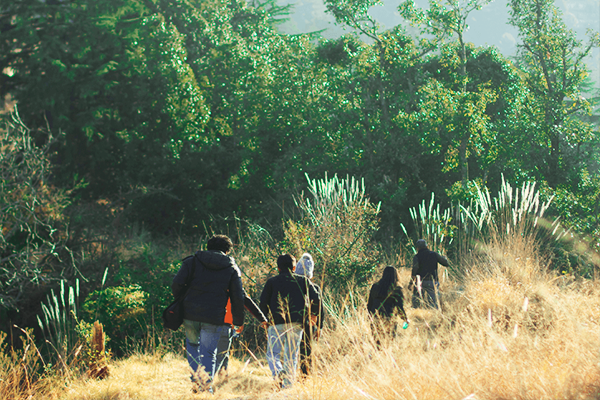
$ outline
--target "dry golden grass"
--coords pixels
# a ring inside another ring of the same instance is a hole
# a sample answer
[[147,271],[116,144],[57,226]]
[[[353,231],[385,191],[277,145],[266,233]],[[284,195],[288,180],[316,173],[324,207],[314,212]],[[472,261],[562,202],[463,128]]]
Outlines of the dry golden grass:
[[[345,299],[328,299],[329,316],[327,326],[315,348],[316,365],[313,376],[284,391],[275,391],[264,357],[264,348],[257,353],[259,361],[247,354],[243,359],[231,359],[228,379],[217,381],[215,395],[193,395],[189,384],[187,364],[182,354],[137,355],[110,363],[110,378],[102,381],[84,379],[70,380],[68,386],[55,379],[54,389],[29,398],[70,400],[179,399],[441,399],[499,400],[508,399],[600,399],[600,281],[558,277],[546,271],[544,259],[529,242],[518,237],[510,241],[489,244],[463,268],[464,276],[446,279],[441,286],[444,296],[443,311],[410,308],[410,293],[406,293],[407,312],[411,323],[407,330],[398,329],[392,324],[381,327],[385,334],[377,345],[372,330],[373,322],[367,312],[364,293],[349,294]],[[402,268],[401,280],[408,283],[410,271]]]
[[[600,335],[599,315],[600,305],[600,284],[596,281],[576,281],[554,276],[545,270],[543,260],[525,240],[518,239],[486,248],[473,263],[463,279],[444,282],[443,289],[445,296],[443,313],[432,310],[407,310],[412,323],[407,331],[397,330],[382,342],[381,348],[377,349],[363,305],[340,313],[334,330],[326,333],[318,348],[320,397],[330,399],[360,398],[393,399],[564,399],[600,398],[600,371],[599,367]],[[403,280],[408,281],[408,271],[403,272]]]
[[[408,310],[411,326],[383,338],[379,350],[371,332],[371,321],[360,305],[333,318],[334,329],[326,329],[316,348],[316,371],[314,376],[285,391],[275,392],[265,361],[256,362],[249,356],[242,360],[232,360],[229,379],[218,382],[215,396],[191,395],[186,362],[182,356],[135,356],[111,365],[112,376],[105,381],[81,381],[73,384],[61,394],[60,399],[190,399],[194,398],[239,399],[287,398],[304,399],[600,399],[600,374],[598,366],[600,345],[600,287],[597,282],[563,282],[559,280],[516,288],[506,288],[502,279],[495,285],[491,276],[487,282],[467,284],[462,295],[446,306],[444,314],[431,310]],[[523,308],[525,296],[531,296],[527,308]]]
[[230,360],[229,373],[229,378],[218,378],[215,383],[216,395],[192,394],[187,363],[182,355],[176,355],[169,353],[165,355],[135,355],[111,365],[111,375],[108,379],[99,381],[87,379],[83,379],[72,384],[54,397],[66,400],[110,400],[133,399],[156,399],[175,400],[208,398],[213,399],[262,398],[276,394],[272,384],[272,380],[266,364],[254,361],[249,363],[250,355],[245,361],[234,359]]

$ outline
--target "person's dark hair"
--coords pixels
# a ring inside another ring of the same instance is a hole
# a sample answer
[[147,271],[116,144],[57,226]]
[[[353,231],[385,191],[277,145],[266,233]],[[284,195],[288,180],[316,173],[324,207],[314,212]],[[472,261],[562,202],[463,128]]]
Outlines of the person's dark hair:
[[207,250],[212,251],[220,251],[224,253],[229,253],[232,248],[233,248],[233,244],[231,240],[228,236],[224,235],[213,235],[207,242]]
[[425,240],[424,239],[420,239],[416,241],[415,246],[417,250],[423,249],[427,248],[427,244]]
[[382,276],[378,283],[379,285],[379,296],[384,297],[388,295],[390,291],[394,290],[398,285],[399,280],[397,271],[395,267],[391,266],[388,266],[384,268]]
[[293,271],[291,270],[293,270],[296,263],[296,258],[289,254],[283,254],[285,255],[280,255],[277,260],[277,266],[280,271],[287,270]]

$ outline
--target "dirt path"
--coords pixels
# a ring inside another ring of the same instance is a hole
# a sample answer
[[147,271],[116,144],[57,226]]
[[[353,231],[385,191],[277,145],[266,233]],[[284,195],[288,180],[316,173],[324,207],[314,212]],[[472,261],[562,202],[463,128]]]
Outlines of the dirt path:
[[300,384],[295,388],[279,392],[274,389],[273,382],[269,370],[264,361],[257,362],[249,357],[243,360],[230,359],[229,376],[225,379],[217,379],[215,386],[216,390],[214,395],[192,393],[189,378],[187,361],[168,353],[165,357],[153,356],[133,356],[127,359],[115,362],[110,365],[110,377],[102,381],[97,381],[85,379],[72,383],[59,398],[66,400],[155,400],[214,399],[216,400],[301,398],[305,397],[306,387]]

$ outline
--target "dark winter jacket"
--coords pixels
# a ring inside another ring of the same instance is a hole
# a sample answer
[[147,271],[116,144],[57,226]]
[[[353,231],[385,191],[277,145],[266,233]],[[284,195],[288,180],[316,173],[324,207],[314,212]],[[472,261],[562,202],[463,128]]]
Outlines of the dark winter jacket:
[[413,264],[412,275],[413,277],[417,275],[421,276],[421,281],[438,281],[438,263],[444,266],[449,266],[447,259],[437,253],[426,248],[423,249],[420,249],[413,259]]
[[406,314],[403,305],[404,296],[401,287],[397,287],[386,295],[380,295],[380,283],[374,283],[370,291],[367,306],[369,313],[387,317],[393,316],[396,308],[401,318],[406,319]]
[[219,251],[199,251],[194,255],[183,260],[183,264],[173,280],[172,291],[176,298],[185,288],[185,282],[195,264],[195,270],[191,284],[184,300],[184,319],[203,322],[218,325],[224,325],[224,320],[228,299],[230,299],[233,324],[238,326],[244,324],[244,292],[242,288],[241,274],[233,258]]
[[322,305],[319,294],[308,278],[294,274],[289,271],[283,271],[276,276],[269,279],[266,283],[260,298],[260,308],[267,318],[275,324],[281,324],[293,322],[305,324],[310,315],[320,315]]

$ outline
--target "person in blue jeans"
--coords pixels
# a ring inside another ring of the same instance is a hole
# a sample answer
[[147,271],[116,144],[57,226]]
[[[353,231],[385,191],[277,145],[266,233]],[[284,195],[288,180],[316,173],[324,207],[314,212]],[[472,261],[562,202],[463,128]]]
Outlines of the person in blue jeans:
[[294,274],[296,266],[296,259],[287,253],[278,257],[277,261],[278,275],[267,280],[260,297],[260,308],[264,315],[269,319],[267,361],[277,385],[281,388],[290,387],[295,381],[298,363],[298,359],[303,332],[303,327],[307,325],[311,317],[319,315],[322,306],[320,296],[313,285],[307,277]]
[[232,323],[236,329],[243,326],[244,320],[244,292],[242,286],[240,271],[233,258],[228,255],[234,245],[226,235],[216,235],[207,240],[207,251],[199,251],[183,260],[182,266],[173,279],[172,291],[175,298],[186,289],[185,283],[188,276],[193,276],[183,302],[184,310],[184,318],[183,325],[185,329],[187,359],[191,370],[192,390],[196,393],[202,391],[213,392],[212,383],[217,367],[217,348],[219,340],[227,329],[231,327],[224,322],[228,302],[230,302]]
[[[219,339],[217,347],[216,375],[222,372],[227,376],[228,363],[229,359],[229,354],[233,339],[241,334],[243,326],[234,330],[230,302],[228,302],[227,307],[225,318],[226,329],[222,333]],[[261,326],[266,329],[267,327],[267,319],[251,297],[250,298],[244,290],[244,301],[245,309],[254,317],[259,321]]]

